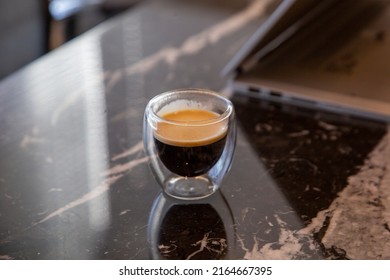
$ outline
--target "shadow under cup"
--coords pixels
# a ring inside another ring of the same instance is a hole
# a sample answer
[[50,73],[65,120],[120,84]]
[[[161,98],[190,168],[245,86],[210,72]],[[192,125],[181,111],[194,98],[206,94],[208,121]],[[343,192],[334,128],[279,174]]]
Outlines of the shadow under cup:
[[167,92],[154,97],[148,104],[145,110],[143,143],[149,160],[152,171],[165,193],[176,198],[189,200],[203,198],[212,194],[219,188],[223,178],[230,168],[235,148],[236,132],[233,105],[228,99],[212,91],[200,89],[187,89]]

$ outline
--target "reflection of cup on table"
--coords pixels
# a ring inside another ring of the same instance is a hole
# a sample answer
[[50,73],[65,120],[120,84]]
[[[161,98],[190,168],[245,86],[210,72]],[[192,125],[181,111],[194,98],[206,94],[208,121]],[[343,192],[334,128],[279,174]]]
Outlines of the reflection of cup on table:
[[235,148],[236,132],[233,105],[229,100],[209,90],[195,89],[182,89],[168,92],[158,95],[149,102],[145,110],[144,125],[144,143],[145,149],[150,158],[150,164],[155,176],[165,192],[171,196],[182,199],[197,199],[206,197],[212,194],[219,188],[223,178],[230,168]]
[[236,234],[233,213],[227,201],[220,190],[213,195],[201,200],[185,201],[176,199],[162,193],[157,196],[154,202],[150,213],[148,227],[148,241],[149,251],[153,259],[183,260],[206,259],[212,260],[227,259],[237,259],[235,238]]

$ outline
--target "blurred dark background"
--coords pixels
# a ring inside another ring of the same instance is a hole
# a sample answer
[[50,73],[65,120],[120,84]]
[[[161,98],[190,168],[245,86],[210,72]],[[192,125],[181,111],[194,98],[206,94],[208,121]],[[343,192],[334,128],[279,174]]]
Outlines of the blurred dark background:
[[50,51],[58,47],[111,17],[127,10],[134,6],[142,0],[0,0],[0,80],[11,74],[31,62]]

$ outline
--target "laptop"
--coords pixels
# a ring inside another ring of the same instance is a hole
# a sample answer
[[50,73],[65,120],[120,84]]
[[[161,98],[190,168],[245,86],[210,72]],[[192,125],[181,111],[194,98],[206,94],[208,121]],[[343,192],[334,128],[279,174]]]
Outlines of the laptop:
[[229,75],[234,91],[272,100],[328,110],[386,121],[390,121],[390,0],[280,0],[273,3],[273,10],[252,36],[235,55],[223,70],[222,75]]

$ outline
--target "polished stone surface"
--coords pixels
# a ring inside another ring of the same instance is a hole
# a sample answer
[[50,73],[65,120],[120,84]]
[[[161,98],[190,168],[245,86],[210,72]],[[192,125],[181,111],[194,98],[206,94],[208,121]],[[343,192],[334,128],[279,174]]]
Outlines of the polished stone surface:
[[[190,1],[168,0],[146,2],[135,9],[90,31],[18,72],[0,83],[0,259],[316,259],[390,259],[390,137],[388,124],[380,122],[272,103],[229,92],[226,80],[220,76],[220,71],[266,15],[270,1]],[[238,127],[238,141],[233,165],[223,184],[221,191],[207,199],[190,203],[184,203],[163,196],[148,166],[142,143],[142,125],[144,108],[150,98],[163,91],[186,87],[208,88],[229,96],[235,105]]]

